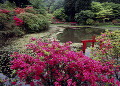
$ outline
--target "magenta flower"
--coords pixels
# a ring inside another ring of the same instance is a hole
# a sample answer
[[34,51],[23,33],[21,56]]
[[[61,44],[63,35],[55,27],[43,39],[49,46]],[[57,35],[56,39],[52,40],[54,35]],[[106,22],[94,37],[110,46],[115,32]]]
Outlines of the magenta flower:
[[15,20],[16,26],[18,26],[23,24],[23,21],[15,16],[13,18],[14,22]]
[[17,82],[12,82],[12,85],[15,85],[16,83]]

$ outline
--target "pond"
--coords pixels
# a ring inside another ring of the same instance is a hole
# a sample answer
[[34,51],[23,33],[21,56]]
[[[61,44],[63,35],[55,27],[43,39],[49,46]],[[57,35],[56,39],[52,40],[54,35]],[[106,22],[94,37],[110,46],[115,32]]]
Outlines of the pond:
[[[84,27],[66,27],[63,31],[63,32],[58,34],[57,37],[58,40],[63,43],[70,41],[73,43],[74,49],[78,49],[76,50],[81,51],[83,47],[82,48],[83,43],[82,45],[81,40],[88,40],[93,39],[93,36],[97,37],[97,36],[101,34],[102,31],[102,33],[105,32],[105,29],[98,28]],[[89,47],[90,47],[92,43],[87,43],[86,46],[85,55],[89,57],[90,57],[90,51]]]
[[61,41],[59,42],[63,42],[64,43],[70,41],[73,43],[80,43],[81,41],[82,40],[86,40],[94,38],[92,37],[94,36],[92,35],[97,36],[101,34],[101,32],[105,32],[105,29],[94,28],[88,27],[80,27],[82,28],[76,27],[66,27],[68,28],[64,29],[63,33],[61,33],[57,35],[57,39]]

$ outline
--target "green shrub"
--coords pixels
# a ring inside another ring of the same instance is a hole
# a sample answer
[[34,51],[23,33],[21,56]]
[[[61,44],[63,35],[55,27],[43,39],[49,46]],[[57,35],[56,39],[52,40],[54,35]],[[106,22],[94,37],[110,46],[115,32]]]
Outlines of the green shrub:
[[55,17],[51,14],[47,13],[47,16],[46,16],[48,20],[52,19],[52,17]]
[[94,0],[91,4],[91,8],[92,12],[96,13],[102,10],[103,8],[102,4],[99,2],[94,2]]
[[120,19],[114,19],[119,23],[120,23]]
[[0,22],[3,24],[7,22],[8,18],[7,14],[1,13],[0,14]]
[[101,23],[99,21],[95,21],[94,24],[96,26],[97,26]]
[[39,17],[40,25],[41,29],[48,29],[49,25],[49,23],[47,17],[43,15],[39,14],[37,16]]
[[[13,21],[12,18],[13,20],[12,15],[3,13],[0,13],[0,30],[3,29],[5,29],[9,24],[10,26]],[[10,28],[9,27],[9,29],[10,29]],[[12,29],[12,28],[11,27],[11,29]]]
[[94,20],[89,18],[86,20],[86,24],[89,25],[93,25],[94,24]]
[[46,19],[43,15],[35,15],[31,13],[22,13],[18,15],[18,18],[22,19],[24,22],[24,24],[23,24],[26,32],[36,32],[40,31],[44,29],[47,29],[49,25]]
[[75,15],[75,19],[78,23],[82,23],[85,24],[87,19],[89,18],[93,18],[94,17],[94,13],[90,10],[86,10],[84,11],[79,12],[81,13],[76,13]]
[[13,31],[15,34],[15,36],[21,36],[25,34],[23,30],[22,29],[22,28],[15,26],[17,27],[14,27]]
[[53,16],[54,14],[55,18],[63,21],[66,20],[67,16],[64,12],[65,12],[63,8],[59,8],[61,9],[56,9],[58,10],[54,11]]
[[29,13],[36,14],[36,11],[31,7],[32,8],[27,8],[27,7],[23,10],[25,10],[25,12]]
[[16,4],[15,3],[11,3],[8,1],[7,1],[3,4],[0,3],[0,8],[5,9],[7,9],[11,11],[15,8],[16,8]]

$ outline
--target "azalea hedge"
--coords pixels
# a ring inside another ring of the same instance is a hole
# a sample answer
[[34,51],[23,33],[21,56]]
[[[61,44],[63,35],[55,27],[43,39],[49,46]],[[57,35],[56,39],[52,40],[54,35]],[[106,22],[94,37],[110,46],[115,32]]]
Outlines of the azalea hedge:
[[[89,86],[87,85],[94,86],[110,85],[115,86],[115,85],[119,86],[120,82],[117,80],[115,80],[114,74],[115,74],[114,70],[114,66],[108,62],[103,62],[103,63],[98,60],[98,61],[92,59],[84,55],[83,55],[82,51],[78,52],[76,52],[72,51],[70,46],[71,42],[67,42],[63,45],[62,45],[54,39],[53,41],[49,40],[48,42],[45,42],[41,39],[31,38],[31,39],[30,43],[26,45],[27,49],[28,50],[33,51],[31,52],[35,55],[21,54],[17,52],[16,52],[10,57],[14,60],[11,61],[12,65],[11,64],[11,69],[16,70],[16,72],[18,75],[21,81],[26,81],[26,83],[28,83],[32,86],[38,85],[43,86]],[[38,80],[37,81],[35,84],[34,80]],[[15,82],[12,83],[16,84]]]
[[9,10],[5,8],[1,8],[0,11],[0,30],[5,31],[12,31],[16,37],[17,36],[22,35],[26,33],[36,32],[40,32],[42,30],[48,29],[49,25],[49,23],[47,18],[48,17],[41,14],[37,14],[37,13],[34,9],[33,7],[29,6],[28,6],[24,8],[17,8],[17,7],[12,10]]
[[[120,30],[110,31],[106,30],[106,31],[105,33],[101,33],[103,34],[97,38],[97,40],[99,44],[99,46],[95,48],[92,48],[91,57],[92,58],[96,60],[102,61],[100,62],[102,63],[106,63],[107,65],[113,65],[114,69],[113,67],[115,73],[116,79],[120,81],[120,75],[119,77],[120,69]],[[108,64],[107,63],[108,61],[110,63]]]

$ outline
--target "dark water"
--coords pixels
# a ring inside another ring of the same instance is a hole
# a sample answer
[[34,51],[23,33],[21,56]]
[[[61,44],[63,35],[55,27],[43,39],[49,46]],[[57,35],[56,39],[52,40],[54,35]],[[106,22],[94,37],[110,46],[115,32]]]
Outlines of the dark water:
[[64,43],[70,41],[73,43],[80,43],[82,39],[83,40],[92,39],[94,34],[95,36],[96,37],[102,33],[100,32],[105,32],[105,29],[93,28],[83,27],[81,28],[67,28],[63,31],[64,32],[57,35],[57,39],[61,41],[59,42],[63,42]]

